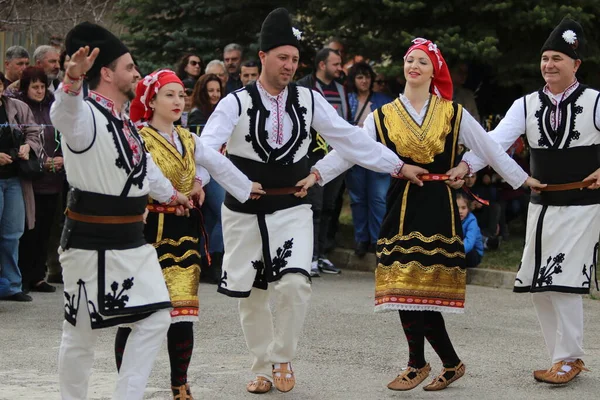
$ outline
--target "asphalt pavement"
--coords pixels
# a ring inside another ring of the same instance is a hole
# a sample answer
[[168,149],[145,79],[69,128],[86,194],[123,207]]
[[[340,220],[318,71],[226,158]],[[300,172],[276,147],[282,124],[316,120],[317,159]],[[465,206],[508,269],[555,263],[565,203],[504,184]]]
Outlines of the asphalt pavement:
[[[314,279],[312,302],[294,367],[297,378],[296,388],[285,395],[274,390],[260,399],[311,400],[448,399],[599,399],[600,393],[600,301],[585,299],[585,362],[591,371],[582,374],[567,386],[553,386],[533,381],[533,369],[548,368],[550,364],[529,295],[513,293],[509,290],[469,285],[467,292],[467,307],[465,315],[445,315],[446,323],[458,353],[466,365],[466,375],[442,392],[424,392],[420,387],[408,392],[392,392],[385,387],[406,364],[408,351],[397,313],[374,314],[373,309],[374,279],[372,273],[345,270],[340,276],[326,276]],[[63,314],[61,286],[55,294],[32,294],[35,300],[31,303],[0,302],[0,400],[59,400],[57,361]],[[200,288],[201,309],[200,322],[195,325],[195,348],[189,372],[189,379],[195,399],[234,400],[260,398],[244,391],[250,377],[250,359],[246,350],[237,314],[237,301],[217,293],[214,286],[202,284]],[[90,382],[89,399],[110,399],[116,376],[112,351],[115,328],[103,330],[96,348],[96,358]],[[161,400],[171,399],[168,356],[165,343],[156,361],[144,399]],[[442,364],[430,347],[426,345],[427,357],[437,375]]]

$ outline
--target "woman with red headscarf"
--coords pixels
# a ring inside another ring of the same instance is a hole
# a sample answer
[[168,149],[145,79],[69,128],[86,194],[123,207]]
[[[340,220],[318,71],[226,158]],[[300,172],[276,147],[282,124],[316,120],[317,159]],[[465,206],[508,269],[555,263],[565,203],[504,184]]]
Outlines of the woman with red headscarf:
[[[185,89],[182,82],[172,70],[159,70],[146,77],[138,83],[134,100],[130,111],[131,119],[141,128],[139,132],[144,141],[145,148],[161,171],[171,182],[176,190],[186,195],[196,203],[187,218],[175,215],[175,207],[164,206],[149,197],[147,222],[144,232],[147,241],[156,248],[173,307],[171,313],[172,323],[167,335],[173,397],[178,400],[192,399],[187,377],[187,372],[193,349],[193,322],[198,320],[198,286],[200,271],[199,241],[201,222],[199,207],[203,201],[202,183],[208,183],[208,178],[202,182],[200,164],[234,196],[243,202],[261,192],[260,184],[253,183],[219,152],[203,146],[196,135],[181,127],[173,124],[182,116],[185,100]],[[115,353],[118,369],[120,364],[130,330],[126,328],[119,328],[115,342]]]
[[[396,152],[404,163],[397,180],[393,179],[387,194],[386,209],[377,244],[375,312],[398,310],[409,347],[408,367],[387,386],[392,390],[410,390],[422,383],[429,375],[431,368],[424,355],[424,343],[426,338],[442,360],[443,370],[424,390],[441,390],[465,374],[465,367],[456,353],[448,335],[441,312],[463,313],[464,309],[466,283],[465,256],[461,223],[454,192],[442,182],[462,178],[454,168],[458,162],[457,147],[460,142],[482,156],[515,189],[524,184],[540,188],[539,182],[529,177],[486,133],[473,117],[459,105],[452,101],[452,83],[446,62],[437,46],[429,40],[419,38],[414,40],[404,58],[405,91],[400,97],[369,114],[363,126],[370,136]],[[350,166],[334,150],[323,160],[323,165],[332,163],[318,173],[329,174],[329,168],[338,172]],[[411,181],[415,173],[419,179]]]

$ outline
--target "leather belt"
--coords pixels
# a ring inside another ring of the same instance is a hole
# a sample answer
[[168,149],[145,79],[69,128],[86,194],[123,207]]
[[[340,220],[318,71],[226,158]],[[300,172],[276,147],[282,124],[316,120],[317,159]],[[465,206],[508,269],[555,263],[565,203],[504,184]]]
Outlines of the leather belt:
[[112,216],[102,216],[81,214],[73,211],[67,208],[66,212],[66,216],[71,219],[77,221],[88,223],[97,224],[125,224],[143,222],[143,215]]
[[549,184],[544,188],[537,189],[542,192],[546,191],[550,192],[557,191],[563,191],[581,189],[586,188],[593,184],[595,180],[585,180],[583,181],[570,183],[560,184]]
[[[446,174],[440,174],[428,173],[426,174],[422,174],[418,176],[421,181],[426,182],[444,182],[449,180],[450,176]],[[473,193],[469,188],[463,185],[462,190],[469,195],[478,202],[487,206],[489,206],[489,201],[481,198]],[[402,180],[407,178],[401,177]]]
[[176,213],[176,211],[178,207],[174,206],[169,206],[153,204],[149,204],[145,207],[147,208],[149,212],[159,213],[172,214]]
[[263,195],[271,196],[276,195],[285,195],[294,194],[301,191],[302,190],[302,186],[297,186],[293,187],[275,188],[263,189],[263,191],[267,192]]

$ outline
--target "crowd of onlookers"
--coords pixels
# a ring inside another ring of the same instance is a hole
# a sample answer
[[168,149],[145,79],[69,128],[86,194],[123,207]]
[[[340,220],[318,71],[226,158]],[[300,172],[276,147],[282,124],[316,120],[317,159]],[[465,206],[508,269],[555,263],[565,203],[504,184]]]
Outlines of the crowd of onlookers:
[[[51,124],[49,112],[67,57],[60,48],[42,44],[35,50],[32,57],[22,46],[12,46],[5,53],[4,74],[0,73],[0,225],[0,299],[30,301],[29,291],[52,292],[57,289],[49,283],[60,283],[62,278],[57,252],[67,188],[59,134]],[[360,257],[375,250],[379,231],[386,207],[385,199],[391,177],[356,166],[323,187],[313,187],[308,197],[313,209],[314,229],[314,250],[311,276],[316,277],[321,273],[337,274],[341,272],[328,258],[328,254],[334,247],[344,195],[348,193],[354,228],[355,254]],[[316,52],[312,72],[297,80],[297,84],[311,88],[321,94],[346,121],[362,127],[369,112],[393,100],[402,90],[402,78],[388,79],[361,56],[346,59],[344,44],[339,39],[332,39]],[[260,61],[246,55],[243,46],[234,43],[224,46],[222,60],[214,59],[205,63],[199,55],[192,53],[184,55],[174,69],[184,83],[186,99],[184,112],[179,124],[199,135],[220,100],[228,94],[258,79],[261,68]],[[465,245],[470,266],[480,264],[484,249],[495,250],[509,235],[508,222],[524,215],[529,196],[525,190],[514,191],[491,170],[486,169],[465,180],[472,193],[490,202],[488,207],[460,194],[458,201],[465,232]],[[212,179],[205,188],[206,198],[202,208],[212,266],[204,265],[202,279],[208,282],[218,282],[224,252],[220,212],[226,192]],[[455,97],[476,119],[480,120],[474,92],[463,87],[468,70],[465,64],[458,64],[452,70]],[[20,173],[18,164],[30,157],[39,159],[43,166],[43,173],[33,181]],[[312,165],[332,149],[314,130],[309,157]],[[523,141],[517,141],[509,152],[527,169],[527,150]]]

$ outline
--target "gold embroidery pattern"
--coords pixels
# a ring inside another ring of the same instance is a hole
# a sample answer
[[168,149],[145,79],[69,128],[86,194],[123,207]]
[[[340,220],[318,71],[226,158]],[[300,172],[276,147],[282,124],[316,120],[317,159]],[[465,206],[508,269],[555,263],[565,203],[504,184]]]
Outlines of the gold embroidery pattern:
[[395,144],[397,153],[401,156],[410,158],[418,163],[427,164],[433,162],[435,156],[443,152],[447,135],[451,133],[451,123],[454,113],[453,102],[444,100],[432,95],[429,104],[422,126],[418,125],[407,111],[401,101],[397,99],[381,108],[384,115],[384,124],[387,129],[389,139]]
[[430,243],[434,241],[440,241],[447,244],[452,244],[458,241],[460,244],[464,244],[462,239],[460,236],[456,236],[448,237],[440,234],[436,234],[428,237],[424,235],[419,232],[414,231],[406,235],[397,235],[389,239],[387,238],[382,238],[377,241],[377,245],[389,245],[399,241],[405,240],[416,239],[426,243]]
[[456,236],[455,216],[454,211],[454,202],[455,202],[452,195],[452,191],[450,187],[446,185],[446,188],[448,193],[450,205],[451,211],[450,209],[451,219],[451,227],[452,237]]
[[162,239],[164,227],[164,215],[166,214],[160,213],[158,215],[158,222],[157,233],[156,242],[160,242]]
[[395,252],[399,252],[404,254],[419,253],[431,256],[435,254],[441,254],[449,258],[453,258],[457,257],[461,258],[465,258],[465,253],[459,251],[451,253],[444,249],[438,248],[431,250],[427,250],[420,246],[413,246],[407,249],[400,246],[395,246],[390,250],[384,248],[381,252],[377,252],[377,256],[379,257],[382,255],[389,255]]
[[180,127],[175,127],[182,145],[185,151],[183,156],[178,152],[174,145],[170,143],[157,132],[153,129],[149,127],[144,127],[139,132],[143,139],[147,149],[151,154],[154,161],[162,172],[171,182],[177,191],[189,196],[195,181],[196,170],[195,157],[195,141],[193,135],[187,130]]
[[186,259],[193,255],[195,255],[199,257],[201,257],[200,253],[198,251],[194,250],[187,250],[181,257],[177,257],[171,253],[168,253],[164,254],[159,258],[159,262],[161,262],[167,259],[173,259],[175,263],[176,262],[181,262],[181,261]]
[[436,298],[451,296],[458,299],[463,298],[466,290],[466,271],[458,267],[449,267],[438,264],[426,266],[418,262],[414,261],[404,264],[397,261],[388,266],[379,264],[375,271],[376,285],[376,297],[392,293],[410,293],[414,294],[417,290],[423,297]]
[[169,238],[165,239],[163,239],[157,242],[152,244],[153,247],[157,248],[162,245],[167,244],[173,246],[179,246],[185,241],[190,241],[193,243],[198,243],[200,239],[189,236],[183,236],[177,241],[174,240]]
[[198,291],[200,271],[199,265],[194,264],[186,268],[175,265],[162,270],[163,274],[170,296],[172,302],[178,306],[198,306]]
[[460,126],[462,117],[462,113],[463,109],[461,105],[457,105],[457,112],[454,126],[454,130],[453,145],[452,150],[451,163],[450,167],[454,167],[455,165],[455,160],[457,149],[457,143],[459,135]]
[[400,213],[399,230],[399,235],[403,235],[404,222],[406,211],[407,203],[407,199],[410,183],[410,181],[407,181],[403,195]]

